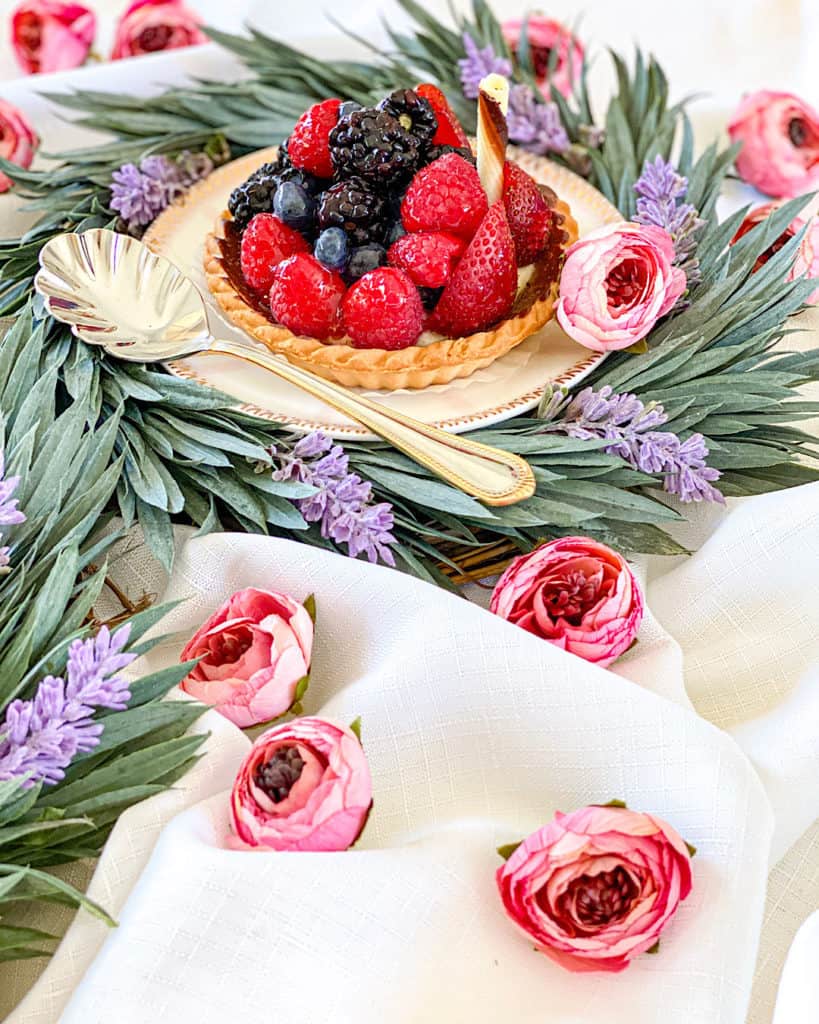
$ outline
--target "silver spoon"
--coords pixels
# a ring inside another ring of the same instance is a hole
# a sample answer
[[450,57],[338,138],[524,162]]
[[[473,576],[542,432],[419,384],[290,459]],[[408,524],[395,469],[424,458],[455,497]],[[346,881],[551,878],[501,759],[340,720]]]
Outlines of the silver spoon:
[[217,340],[210,333],[205,305],[195,285],[167,259],[150,251],[143,243],[131,237],[101,228],[56,236],[42,248],[35,286],[55,318],[71,326],[73,333],[87,343],[97,345],[116,358],[140,362],[163,361],[200,352],[234,356],[261,367],[318,398],[368,428],[438,476],[490,506],[503,506],[520,501],[534,494],[535,482],[531,467],[522,458],[446,432],[381,405],[285,361],[254,345]]

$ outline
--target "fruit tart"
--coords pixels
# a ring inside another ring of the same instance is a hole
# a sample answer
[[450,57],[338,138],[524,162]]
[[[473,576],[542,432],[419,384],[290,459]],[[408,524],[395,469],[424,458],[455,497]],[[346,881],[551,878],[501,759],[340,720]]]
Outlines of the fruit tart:
[[205,270],[209,288],[233,322],[287,360],[345,385],[379,389],[419,388],[446,383],[485,367],[541,328],[552,317],[563,253],[578,234],[568,206],[506,157],[505,104],[509,83],[492,75],[480,92],[477,154],[441,91],[430,83],[395,91],[373,108],[327,98],[306,110],[276,154],[236,189],[205,246]]

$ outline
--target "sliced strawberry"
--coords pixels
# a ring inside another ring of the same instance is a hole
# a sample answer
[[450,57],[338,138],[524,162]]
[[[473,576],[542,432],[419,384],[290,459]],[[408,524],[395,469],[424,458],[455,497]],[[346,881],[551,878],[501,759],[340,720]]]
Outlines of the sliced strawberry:
[[504,166],[504,177],[503,200],[511,233],[513,238],[518,266],[528,265],[540,257],[546,249],[553,221],[553,214],[532,178],[514,163],[507,161]]
[[407,231],[439,231],[450,232],[467,239],[472,237],[487,210],[487,199],[475,167],[456,153],[447,153],[418,171],[408,188],[401,206],[402,222]]
[[321,178],[331,178],[335,171],[331,157],[328,136],[337,123],[341,100],[332,98],[315,104],[302,114],[289,137],[287,144],[287,153],[293,165]]
[[442,91],[436,86],[430,83],[422,83],[416,87],[414,91],[429,102],[432,107],[438,122],[438,128],[431,141],[431,145],[451,145],[457,148],[469,147],[468,137]]
[[418,287],[439,288],[446,284],[451,276],[455,263],[464,251],[466,244],[464,240],[453,235],[442,232],[421,232],[413,234],[406,234],[393,243],[388,252],[388,263],[404,270]]
[[450,337],[461,337],[484,329],[508,315],[512,309],[517,288],[517,266],[514,253],[514,244],[502,201],[499,200],[490,208],[456,267],[440,298],[430,322],[431,328]]

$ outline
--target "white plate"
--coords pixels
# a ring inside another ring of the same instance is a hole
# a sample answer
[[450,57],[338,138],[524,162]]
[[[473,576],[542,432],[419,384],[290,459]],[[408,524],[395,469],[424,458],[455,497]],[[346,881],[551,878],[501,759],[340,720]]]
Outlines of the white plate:
[[[492,425],[536,407],[548,383],[575,384],[604,358],[576,344],[553,322],[490,366],[466,378],[422,390],[362,391],[384,404],[455,433]],[[215,334],[248,343],[248,336],[231,324],[209,292],[202,268],[204,240],[225,207],[230,191],[262,163],[272,157],[275,150],[262,150],[221,167],[160,216],[144,236],[148,246],[168,257],[195,281],[206,301]],[[329,407],[261,369],[229,357],[199,355],[168,363],[170,372],[235,395],[246,413],[306,430],[320,429],[334,436],[372,439],[367,431]],[[623,219],[617,210],[584,180],[556,164],[530,154],[515,153],[515,157],[535,179],[552,187],[570,206],[582,236],[597,227]]]

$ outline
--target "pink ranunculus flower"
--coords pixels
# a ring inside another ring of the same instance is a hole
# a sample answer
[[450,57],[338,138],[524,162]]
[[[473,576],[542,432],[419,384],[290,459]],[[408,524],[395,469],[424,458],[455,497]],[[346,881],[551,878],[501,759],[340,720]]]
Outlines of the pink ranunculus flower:
[[128,8],[118,22],[111,56],[113,60],[205,43],[208,39],[200,29],[201,20],[197,14],[185,6],[182,0],[136,0]]
[[590,233],[569,248],[561,274],[556,315],[561,327],[572,338],[590,349],[603,352],[627,348],[646,336],[660,318],[669,312],[686,288],[686,277],[681,269],[672,265],[674,251],[671,236],[662,228],[629,222],[622,222],[605,226]]
[[365,824],[372,804],[372,785],[368,764],[359,739],[353,732],[318,717],[302,717],[270,729],[257,738],[239,770],[231,795],[231,825],[237,839],[230,845],[268,848],[273,850],[342,851],[355,843]]
[[16,8],[12,15],[12,43],[18,62],[25,72],[30,74],[64,70],[78,67],[84,63],[93,43],[96,27],[96,17],[93,11],[81,4],[64,2],[57,0],[28,0]]
[[[38,138],[22,111],[0,98],[0,157],[16,164],[23,168],[27,168],[31,165],[36,147],[40,143]],[[0,193],[8,191],[13,185],[7,175],[0,173]]]
[[496,584],[491,598],[490,611],[567,651],[606,668],[632,645],[642,621],[644,606],[640,588],[625,559],[606,545],[588,538],[564,537],[545,544],[515,559],[504,572]]
[[[542,93],[549,99],[551,83],[565,96],[569,96],[574,85],[579,82],[582,70],[584,50],[581,43],[566,26],[557,21],[541,15],[530,15],[528,22],[528,38],[533,69]],[[501,27],[505,40],[514,55],[517,51],[523,26],[522,19],[512,19],[504,22]],[[555,62],[554,72],[549,76],[549,64],[553,58]],[[556,50],[556,58],[551,56]]]
[[272,720],[288,711],[297,697],[297,684],[309,675],[313,640],[313,622],[305,607],[288,595],[254,588],[248,588],[237,592],[197,630],[182,652],[181,661],[202,658],[180,685],[184,691],[204,703],[215,707],[220,713],[240,727],[245,728]]
[[527,837],[497,872],[496,879],[506,913],[538,948],[562,967],[575,972],[601,971],[618,972],[626,968],[630,960],[652,948],[692,886],[691,856],[685,842],[670,825],[651,815],[613,806],[589,806],[568,814],[556,813],[554,820]]
[[728,126],[731,141],[743,143],[736,160],[736,168],[741,178],[761,191],[775,197],[795,197],[819,187],[819,113],[810,105],[792,93],[761,90],[744,97]]
[[[809,225],[788,276],[788,280],[792,281],[804,276],[810,279],[819,279],[819,199],[814,199],[805,210],[792,221],[779,238],[774,241],[757,259],[754,268],[754,272],[765,264],[788,240],[800,232],[804,226]],[[732,244],[773,213],[780,204],[772,202],[760,206],[752,210],[747,214],[733,239]],[[806,301],[812,304],[819,304],[819,286],[808,297]]]

